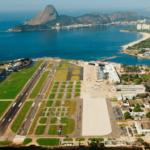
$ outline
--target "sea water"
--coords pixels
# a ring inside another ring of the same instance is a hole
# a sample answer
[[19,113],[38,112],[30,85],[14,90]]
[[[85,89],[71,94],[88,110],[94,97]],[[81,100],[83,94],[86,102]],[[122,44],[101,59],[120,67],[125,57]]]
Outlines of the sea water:
[[82,60],[89,61],[93,61],[100,60],[105,58],[114,56],[118,56],[118,58],[109,61],[119,63],[135,65],[145,64],[150,65],[150,60],[145,59],[141,59],[128,55],[119,53],[122,51],[122,46],[134,41],[141,39],[142,35],[139,33],[134,33],[120,32],[120,30],[125,29],[136,28],[136,26],[126,25],[121,25],[99,26],[94,26],[87,28],[77,28],[65,29],[45,31],[27,32],[5,32],[10,28],[11,28],[15,25],[19,24],[19,20],[18,22],[8,21],[0,22],[0,61],[7,61],[16,59],[21,58],[29,58],[52,57],[56,57],[70,59]]

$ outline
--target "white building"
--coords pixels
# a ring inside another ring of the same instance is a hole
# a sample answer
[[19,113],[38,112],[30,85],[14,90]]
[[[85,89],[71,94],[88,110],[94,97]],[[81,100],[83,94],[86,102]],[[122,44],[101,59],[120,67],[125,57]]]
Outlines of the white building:
[[150,52],[146,52],[145,54],[144,52],[144,56],[150,57]]
[[123,113],[129,112],[130,114],[130,116],[136,116],[136,115],[140,116],[144,116],[145,114],[145,112],[134,112],[132,111],[131,113],[128,106],[121,106],[121,110],[123,115],[125,114]]
[[140,134],[150,134],[150,122],[145,122],[139,123],[141,122],[135,122],[135,126],[137,130],[137,133]]
[[145,89],[146,90],[144,86],[142,85],[114,85],[113,87],[113,91],[132,91],[138,93],[145,93]]
[[137,24],[137,30],[150,30],[150,24]]
[[112,64],[107,64],[109,65],[105,65],[106,71],[104,72],[109,74],[109,80],[113,82],[114,83],[118,82],[119,83],[120,83],[120,79],[118,75],[116,70]]
[[132,100],[133,98],[134,97],[137,95],[133,94],[122,94],[122,99],[125,100]]

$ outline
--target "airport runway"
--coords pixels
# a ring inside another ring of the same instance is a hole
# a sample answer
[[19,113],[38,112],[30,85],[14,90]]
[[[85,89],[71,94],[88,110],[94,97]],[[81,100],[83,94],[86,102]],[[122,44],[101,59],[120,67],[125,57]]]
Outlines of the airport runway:
[[19,110],[21,106],[25,101],[28,95],[31,91],[34,86],[40,77],[44,70],[44,68],[46,68],[49,63],[50,60],[45,60],[40,67],[32,77],[30,80],[23,89],[18,96],[12,105],[0,121],[0,136],[3,136],[11,122],[12,121]]
[[46,91],[49,86],[51,81],[52,81],[53,77],[54,76],[57,69],[59,65],[59,62],[55,62],[54,66],[53,66],[52,70],[49,74],[40,91],[33,104],[31,109],[29,111],[25,119],[18,132],[17,135],[21,135],[23,136],[27,135],[28,132],[30,127],[31,127],[32,123],[34,120],[34,118],[43,99]]

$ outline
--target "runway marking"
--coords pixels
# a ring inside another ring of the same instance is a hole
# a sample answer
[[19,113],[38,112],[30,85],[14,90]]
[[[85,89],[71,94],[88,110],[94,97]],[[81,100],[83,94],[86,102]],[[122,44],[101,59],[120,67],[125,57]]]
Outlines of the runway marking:
[[25,94],[28,95],[28,93]]
[[11,117],[8,121],[9,123],[11,121]]
[[38,106],[39,108],[41,104],[41,101]]
[[32,105],[32,108],[35,104],[35,101]]
[[5,117],[2,121],[3,123],[5,121]]
[[13,107],[17,104],[15,102],[12,107]]
[[22,104],[22,102],[21,102],[18,107],[20,107]]

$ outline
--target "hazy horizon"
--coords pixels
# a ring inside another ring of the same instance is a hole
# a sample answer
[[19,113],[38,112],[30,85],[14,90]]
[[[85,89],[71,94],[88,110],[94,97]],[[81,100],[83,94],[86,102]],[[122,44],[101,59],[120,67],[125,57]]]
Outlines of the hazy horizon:
[[[39,1],[35,0],[29,1],[30,0],[25,1],[15,0],[4,0],[6,1],[0,0],[1,3],[0,8],[0,21],[16,19],[22,18],[22,20],[27,20],[32,18],[33,17],[42,10],[48,5],[53,5],[57,11],[59,15],[66,15],[75,17],[94,12],[98,13],[107,14],[113,13],[115,12],[122,11],[135,12],[141,15],[146,17],[150,17],[150,11],[146,11],[150,6],[147,6],[149,0],[142,0],[144,1],[136,0],[128,0],[124,1],[118,0],[104,0],[106,1],[98,0],[92,0],[94,1],[86,0],[81,0],[83,1],[78,0],[74,1],[74,0],[50,0]],[[11,14],[12,18],[8,15]]]

